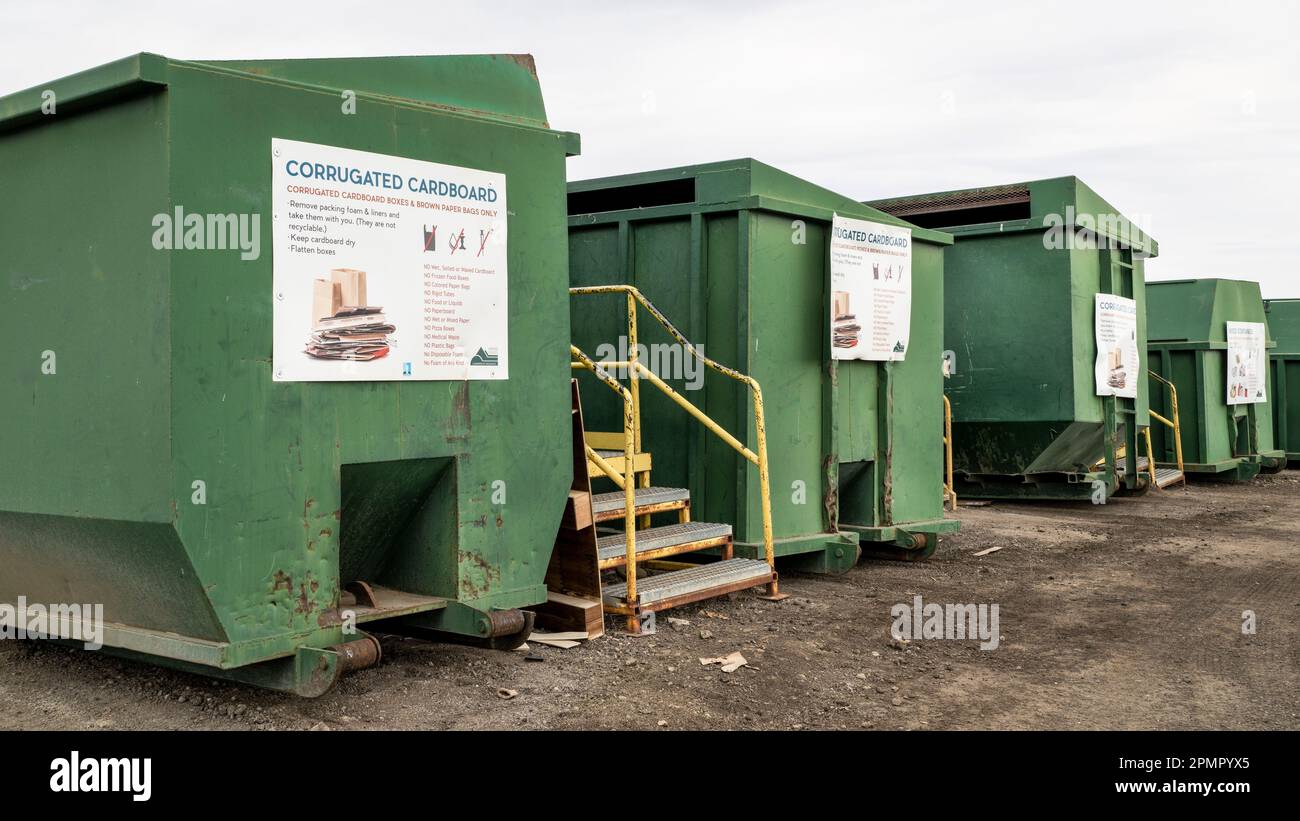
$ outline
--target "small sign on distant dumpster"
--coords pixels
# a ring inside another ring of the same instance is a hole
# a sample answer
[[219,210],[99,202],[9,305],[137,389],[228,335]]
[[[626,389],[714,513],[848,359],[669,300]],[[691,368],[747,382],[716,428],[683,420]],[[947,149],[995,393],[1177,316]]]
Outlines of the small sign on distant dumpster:
[[1228,321],[1226,325],[1227,353],[1227,405],[1262,403],[1267,401],[1266,390],[1268,359],[1266,349],[1266,326],[1262,323]]
[[1095,369],[1096,395],[1136,399],[1139,381],[1146,376],[1141,370],[1137,339],[1137,308],[1135,300],[1110,294],[1095,294],[1095,332],[1097,351]]
[[829,308],[832,360],[904,361],[909,340],[912,286],[911,277],[911,229],[834,215],[830,248],[831,296]]

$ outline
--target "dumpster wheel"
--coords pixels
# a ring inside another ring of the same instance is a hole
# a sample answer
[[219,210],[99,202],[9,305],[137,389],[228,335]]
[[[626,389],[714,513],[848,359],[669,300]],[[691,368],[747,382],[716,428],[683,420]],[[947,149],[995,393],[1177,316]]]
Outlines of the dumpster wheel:
[[497,610],[489,613],[493,633],[484,639],[470,639],[471,643],[476,642],[489,649],[506,650],[513,650],[521,646],[532,633],[535,615],[532,611],[520,610]]
[[449,643],[495,650],[512,650],[521,646],[532,633],[535,615],[532,611],[509,609],[490,611],[484,614],[487,620],[487,631],[485,635],[477,636],[422,626],[396,623],[376,629],[391,635],[437,643]]
[[868,558],[898,561],[919,561],[927,559],[934,553],[938,545],[938,535],[930,533],[919,532],[901,536],[899,541],[909,541],[911,546],[888,542],[880,543],[867,543],[862,547],[861,556]]

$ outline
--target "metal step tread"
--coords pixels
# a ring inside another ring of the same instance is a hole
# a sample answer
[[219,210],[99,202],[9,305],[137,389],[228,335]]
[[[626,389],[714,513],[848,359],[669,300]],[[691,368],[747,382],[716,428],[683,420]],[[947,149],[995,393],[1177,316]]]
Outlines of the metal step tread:
[[[648,551],[661,549],[694,542],[731,536],[733,531],[731,525],[701,522],[687,522],[648,528],[636,532],[635,546],[638,554]],[[618,532],[613,534],[599,537],[597,542],[599,560],[605,560],[620,557],[626,554],[626,538],[624,533]]]
[[[1163,487],[1182,478],[1183,473],[1176,468],[1162,468],[1157,466],[1155,473],[1157,487]],[[1141,455],[1138,459],[1138,472],[1143,473],[1148,472],[1148,459]],[[1126,458],[1121,458],[1116,461],[1117,470],[1124,470],[1126,466]]]
[[1179,481],[1183,478],[1183,472],[1175,468],[1157,468],[1155,473],[1157,486],[1164,487],[1171,483]]
[[[635,488],[635,503],[636,507],[682,501],[690,501],[690,490],[683,488],[657,487]],[[593,512],[599,514],[624,509],[625,499],[624,491],[618,491],[596,494],[592,495],[592,504]]]
[[[619,458],[623,458],[625,454],[624,450],[593,449],[596,454],[607,460]],[[644,450],[640,452],[634,453],[634,458],[644,454]]]
[[[638,602],[643,605],[663,600],[749,580],[764,581],[771,579],[771,569],[764,561],[745,558],[733,558],[728,560],[702,565],[688,569],[672,571],[637,579]],[[603,597],[606,603],[617,606],[622,605],[628,587],[624,582],[605,586],[603,590]]]

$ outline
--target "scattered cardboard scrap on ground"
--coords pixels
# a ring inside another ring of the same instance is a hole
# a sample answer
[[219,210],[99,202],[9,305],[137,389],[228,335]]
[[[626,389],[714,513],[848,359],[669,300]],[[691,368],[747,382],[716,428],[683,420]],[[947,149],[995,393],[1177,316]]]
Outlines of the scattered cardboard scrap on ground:
[[729,673],[733,672],[741,667],[748,665],[747,661],[743,655],[739,651],[730,653],[727,657],[704,658],[698,659],[702,665],[721,664],[721,668],[724,673]]
[[544,645],[565,649],[569,649],[578,646],[582,640],[586,640],[590,637],[588,633],[575,631],[554,633],[535,631],[530,634],[528,641]]

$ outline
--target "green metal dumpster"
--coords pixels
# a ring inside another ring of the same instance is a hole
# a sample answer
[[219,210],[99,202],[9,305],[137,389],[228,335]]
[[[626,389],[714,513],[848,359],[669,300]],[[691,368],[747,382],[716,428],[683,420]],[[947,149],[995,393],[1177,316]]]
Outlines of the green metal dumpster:
[[0,602],[14,620],[54,606],[83,605],[52,638],[99,635],[108,650],[206,674],[317,696],[344,670],[374,662],[377,646],[363,628],[507,644],[526,634],[531,618],[518,609],[546,600],[545,572],[572,475],[564,207],[565,157],[577,152],[577,136],[549,128],[532,58],[520,55],[221,62],[189,62],[144,53],[0,99],[0,230],[6,321],[0,325],[0,419]]
[[[1208,278],[1158,282],[1148,285],[1149,362],[1152,372],[1175,384],[1185,472],[1190,476],[1246,482],[1262,471],[1273,472],[1285,466],[1284,452],[1274,446],[1272,401],[1267,392],[1269,339],[1263,302],[1257,282]],[[1152,443],[1158,465],[1173,464],[1176,458],[1175,445],[1167,429],[1156,425],[1152,431]],[[1237,346],[1232,330],[1247,322],[1257,330],[1255,351],[1248,345]],[[1152,410],[1167,417],[1173,413],[1167,393],[1155,394],[1153,385]],[[1243,382],[1255,382],[1245,397],[1235,396]],[[1249,368],[1245,376],[1236,371]]]
[[[955,241],[945,261],[944,340],[950,375],[945,389],[952,405],[955,477],[958,497],[1101,500],[1119,491],[1143,492],[1149,483],[1138,462],[1121,457],[1136,450],[1148,418],[1145,367],[1144,258],[1157,254],[1157,244],[1076,177],[1067,177],[1007,185],[893,198],[870,204],[916,224],[953,233]],[[1098,322],[1123,308],[1127,321],[1121,353],[1127,361],[1110,372],[1122,376],[1122,395],[1100,395],[1103,384],[1110,394],[1121,393],[1120,387],[1098,381]]]
[[[943,404],[939,330],[945,233],[912,229],[910,343],[898,361],[832,360],[830,250],[834,215],[906,227],[904,222],[755,160],[742,159],[570,183],[569,190],[570,283],[575,287],[617,284],[635,285],[705,355],[758,380],[765,405],[775,555],[807,570],[830,571],[852,566],[862,548],[892,556],[915,558],[931,554],[941,533],[956,530],[957,522],[943,518]],[[642,392],[645,449],[653,454],[653,481],[688,489],[699,519],[734,524],[737,555],[762,557],[759,481],[743,459],[656,391]],[[753,442],[754,417],[745,387],[701,366],[697,374],[663,365],[654,369],[671,387],[743,440]],[[601,360],[618,361],[617,343],[627,332],[619,295],[575,296],[571,318],[576,345]],[[648,321],[640,327],[645,359],[665,350],[684,360],[667,331]],[[588,428],[619,428],[619,405],[613,400],[587,408]],[[602,398],[595,387],[583,396]]]
[[1276,444],[1284,450],[1289,463],[1300,462],[1300,299],[1276,299],[1266,301],[1265,306],[1269,329],[1276,346],[1270,353],[1269,400],[1273,408],[1273,420]]

